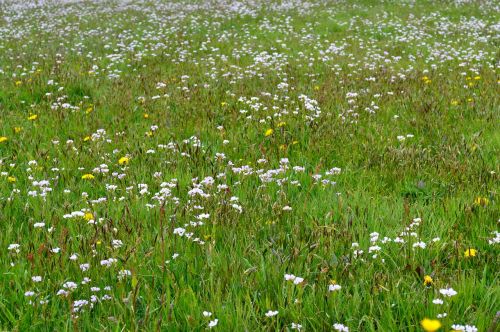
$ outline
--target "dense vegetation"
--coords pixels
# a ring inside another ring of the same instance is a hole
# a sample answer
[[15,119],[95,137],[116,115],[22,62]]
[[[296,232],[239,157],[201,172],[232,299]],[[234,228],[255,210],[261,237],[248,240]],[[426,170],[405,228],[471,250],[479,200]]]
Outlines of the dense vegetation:
[[500,139],[499,114],[500,6],[497,1],[261,1],[131,1],[47,1],[35,4],[25,1],[6,1],[0,8],[0,329],[21,331],[100,330],[341,331],[497,331],[500,321],[499,252],[499,208],[498,203]]

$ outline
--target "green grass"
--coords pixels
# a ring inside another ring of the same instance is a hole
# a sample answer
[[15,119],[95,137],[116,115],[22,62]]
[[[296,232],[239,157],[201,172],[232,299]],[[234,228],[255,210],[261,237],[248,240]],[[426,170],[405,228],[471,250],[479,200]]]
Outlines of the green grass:
[[[237,10],[229,2],[171,1],[125,4],[109,2],[46,5],[35,9],[6,3],[0,6],[0,138],[0,180],[0,330],[18,331],[103,330],[203,331],[217,318],[216,331],[287,331],[299,323],[304,331],[331,331],[338,322],[355,331],[420,331],[423,318],[438,319],[446,332],[455,324],[476,326],[479,331],[496,331],[500,306],[498,235],[500,215],[498,203],[500,139],[498,6],[492,1],[471,2],[327,1],[293,3],[250,1]],[[64,295],[56,295],[69,280],[78,286]],[[81,216],[66,217],[77,210],[91,213],[95,223]],[[287,273],[304,279],[299,285],[284,279]],[[453,288],[458,295],[444,298],[439,290]],[[78,312],[73,309],[80,299],[88,301]],[[464,257],[468,247],[476,250],[475,257]],[[433,277],[432,286],[423,286],[426,275]],[[339,291],[327,291],[332,283],[342,286]],[[112,258],[117,260],[106,268],[101,261]],[[277,316],[265,317],[269,310],[278,311]],[[84,174],[94,174],[93,180],[81,179]],[[178,236],[178,227],[191,235]],[[192,194],[198,187],[206,196]],[[342,170],[328,175],[335,166]],[[432,304],[439,297],[443,305]],[[425,248],[413,246],[423,241]]]

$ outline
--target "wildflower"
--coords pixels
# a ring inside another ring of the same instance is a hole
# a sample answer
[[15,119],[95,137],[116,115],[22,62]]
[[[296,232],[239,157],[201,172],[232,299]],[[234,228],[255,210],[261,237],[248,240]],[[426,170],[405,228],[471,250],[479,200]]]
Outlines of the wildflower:
[[212,313],[207,311],[203,311],[203,313],[202,313],[204,317],[209,317],[213,314]]
[[442,326],[439,320],[433,320],[426,318],[421,321],[421,325],[424,330],[428,332],[433,332],[439,330],[441,327]]
[[477,253],[477,250],[472,248],[468,248],[464,253],[464,257],[468,258],[469,257],[475,257]]
[[28,118],[28,120],[33,121],[37,119],[38,117],[38,115],[34,114],[30,115]]
[[91,136],[87,136],[85,137],[84,137],[83,141],[86,142],[90,140],[91,140]]
[[277,315],[278,313],[278,311],[274,311],[270,310],[264,315],[267,317],[272,317]]
[[336,331],[343,332],[349,332],[349,328],[348,327],[344,325],[339,323],[335,323],[333,326],[333,327]]
[[210,321],[208,325],[209,328],[211,328],[215,327],[218,323],[218,319],[217,319]]
[[339,285],[334,283],[329,285],[328,290],[330,292],[339,291],[342,287]]
[[17,181],[15,177],[11,176],[9,176],[8,178],[7,176],[7,181],[10,183],[15,183]]
[[14,127],[14,132],[17,134],[21,132],[23,128],[21,127]]
[[453,288],[449,288],[447,289],[440,289],[439,292],[443,295],[447,297],[451,297],[456,295],[457,293]]
[[87,221],[93,220],[94,219],[94,215],[90,212],[86,212],[84,215],[84,219]]
[[128,157],[124,156],[125,157],[121,157],[118,162],[121,165],[128,165],[130,159]]
[[93,180],[95,178],[94,175],[90,174],[84,174],[82,177],[83,180]]
[[484,207],[488,205],[489,204],[489,200],[487,198],[483,197],[476,197],[476,199],[474,201],[474,205],[478,206],[482,206]]
[[8,139],[8,138],[4,136],[0,136],[0,143],[6,142]]
[[427,275],[425,276],[424,277],[424,285],[428,287],[432,286],[433,282],[433,280],[431,276]]
[[270,129],[267,129],[265,133],[265,137],[267,137],[273,134],[274,130],[272,128],[268,128]]

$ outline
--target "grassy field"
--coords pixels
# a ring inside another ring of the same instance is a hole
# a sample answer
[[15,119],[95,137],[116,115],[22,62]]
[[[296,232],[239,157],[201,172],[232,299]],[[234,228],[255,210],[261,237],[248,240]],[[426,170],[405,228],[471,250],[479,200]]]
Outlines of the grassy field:
[[2,1],[0,12],[0,331],[198,331],[210,329],[222,331],[496,331],[500,330],[500,211],[499,207],[500,105],[500,4],[496,1],[297,1],[128,1]]

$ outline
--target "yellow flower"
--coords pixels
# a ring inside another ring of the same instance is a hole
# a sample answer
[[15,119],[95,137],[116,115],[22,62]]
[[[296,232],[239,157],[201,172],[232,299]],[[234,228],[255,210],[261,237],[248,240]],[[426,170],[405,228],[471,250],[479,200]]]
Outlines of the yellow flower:
[[452,100],[451,103],[452,106],[456,106],[460,103],[456,100]]
[[38,117],[38,115],[34,114],[30,115],[28,118],[28,120],[33,121],[37,119]]
[[8,140],[8,138],[4,136],[0,136],[0,143],[2,143]]
[[475,80],[479,80],[482,78],[479,76],[475,76],[474,78]]
[[471,248],[467,249],[464,253],[464,257],[468,258],[469,257],[475,257],[477,253],[477,250],[473,249],[474,248]]
[[221,102],[221,106],[226,106],[227,104],[227,102]]
[[279,122],[277,126],[278,127],[282,127],[286,125],[286,122]]
[[273,134],[274,130],[270,128],[266,130],[265,135],[267,137]]
[[84,174],[82,177],[82,179],[87,180],[91,180],[95,178],[94,175],[90,174]]
[[21,132],[23,128],[21,127],[14,127],[14,131],[16,134]]
[[84,219],[88,221],[89,221],[94,219],[94,215],[90,212],[86,212],[84,216]]
[[14,183],[16,182],[16,178],[12,176],[9,176],[7,179],[9,183]]
[[118,162],[121,165],[128,165],[129,161],[129,158],[127,157],[121,157]]
[[17,81],[16,80],[15,85],[18,86],[22,85],[22,81]]
[[484,206],[483,207],[488,205],[489,204],[489,200],[487,198],[483,197],[476,197],[476,199],[474,201],[474,205],[480,206]]
[[153,136],[153,131],[148,131],[147,133],[146,131],[146,136],[151,137]]
[[146,120],[147,119],[149,118],[149,114],[145,113],[144,112],[143,116]]
[[429,287],[433,284],[433,280],[431,276],[427,275],[425,276],[424,277],[424,285],[428,287]]
[[442,325],[441,324],[439,320],[433,320],[426,318],[421,321],[421,325],[423,329],[427,332],[434,332],[440,329]]
[[90,106],[86,109],[85,113],[86,111],[86,114],[88,114],[92,112],[93,111],[93,107],[91,106]]
[[318,91],[320,88],[320,87],[316,85],[315,87],[314,85],[314,90]]
[[84,137],[83,141],[86,142],[90,140],[91,140],[91,136],[87,136],[85,137]]

